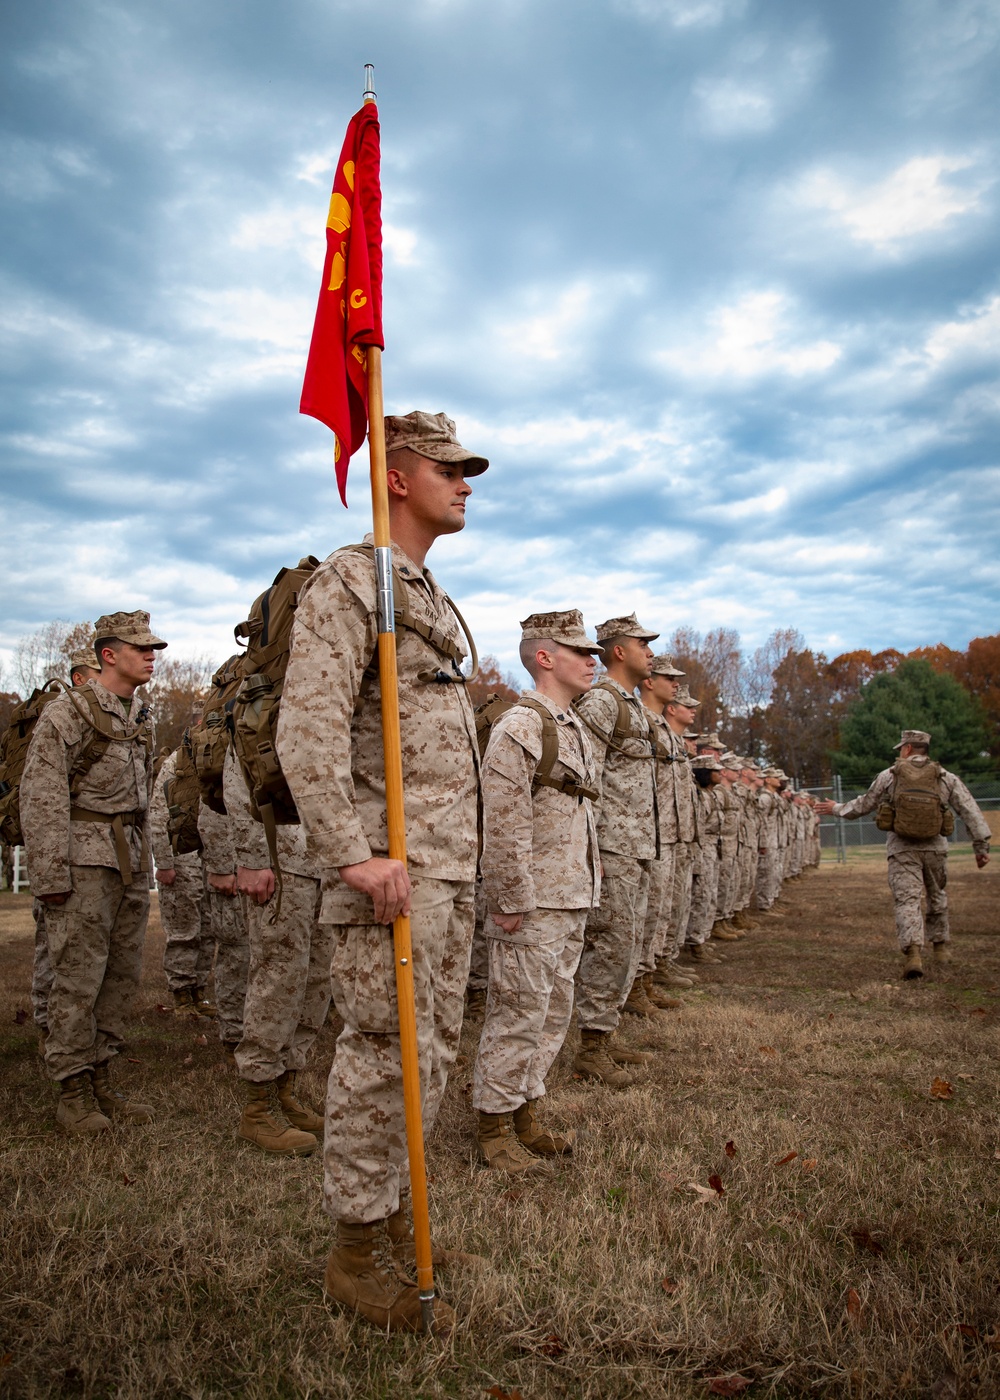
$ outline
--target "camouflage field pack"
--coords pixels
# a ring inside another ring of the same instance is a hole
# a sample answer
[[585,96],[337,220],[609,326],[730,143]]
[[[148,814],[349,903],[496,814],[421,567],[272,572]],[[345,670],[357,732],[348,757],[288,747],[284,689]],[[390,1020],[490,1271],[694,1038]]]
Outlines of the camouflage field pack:
[[74,689],[61,679],[52,678],[14,709],[0,744],[0,834],[5,842],[12,846],[23,844],[19,807],[19,791],[31,738],[42,712],[49,703],[65,692],[90,729],[68,776],[71,799],[76,797],[83,778],[104,755],[112,742],[141,742],[150,755],[153,741],[147,712],[144,708],[137,726],[126,725],[124,733],[116,733],[110,715],[102,709],[90,685]]
[[223,770],[233,733],[233,711],[244,674],[244,655],[240,653],[231,657],[218,668],[212,678],[210,696],[200,721],[188,731],[191,760],[197,775],[201,800],[212,810],[221,815],[226,814],[223,796]]
[[889,803],[882,804],[875,822],[880,829],[893,831],[904,839],[925,840],[942,835],[950,835],[954,830],[954,815],[942,799],[941,777],[944,771],[939,764],[932,762],[915,762],[911,759],[898,759],[892,770],[894,777],[892,794]]
[[[574,702],[574,709],[582,723],[608,747],[625,757],[646,760],[658,752],[658,746],[652,738],[631,734],[631,717],[628,703],[616,685],[602,678],[593,685],[592,690],[604,690],[613,696],[617,705],[615,721],[610,735],[606,734],[590,721],[579,706],[579,699]],[[645,752],[635,753],[624,746],[627,739],[649,746]],[[669,762],[669,755],[664,751],[658,755]]]
[[557,725],[549,710],[540,702],[524,695],[513,702],[493,692],[475,711],[477,744],[481,758],[485,753],[493,726],[500,717],[518,705],[532,710],[541,717],[542,752],[532,782],[532,791],[546,787],[573,797],[597,799],[598,791],[580,784],[568,774],[560,778],[552,778],[552,772],[558,757],[559,742]]
[[176,856],[202,851],[203,843],[197,828],[201,797],[201,785],[194,761],[190,731],[186,730],[178,749],[174,774],[164,782],[164,794],[168,811],[167,829],[171,847]]

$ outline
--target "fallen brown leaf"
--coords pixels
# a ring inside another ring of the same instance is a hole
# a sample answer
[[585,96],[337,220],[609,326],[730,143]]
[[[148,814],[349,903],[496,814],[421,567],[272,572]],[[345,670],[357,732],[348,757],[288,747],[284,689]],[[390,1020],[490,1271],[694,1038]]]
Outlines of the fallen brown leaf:
[[970,1016],[984,1017],[988,1015],[988,1010],[984,1007],[974,1007],[969,1012]]
[[668,1295],[672,1295],[677,1292],[679,1285],[678,1281],[669,1277],[664,1277],[661,1281],[661,1287]]
[[709,1381],[708,1390],[710,1394],[725,1396],[732,1396],[740,1394],[753,1384],[753,1379],[737,1374],[732,1374],[727,1376],[715,1377]]
[[193,1060],[193,1055],[190,1054],[182,1060],[182,1064],[186,1066],[192,1064]]
[[968,1324],[956,1324],[955,1330],[962,1336],[975,1341],[980,1341],[980,1334],[978,1330],[974,1325]]
[[194,1037],[194,1044],[200,1047],[207,1046],[208,1044],[208,1038],[203,1034]]
[[123,1183],[127,1186],[134,1184],[136,1178],[132,1177],[129,1177],[127,1173],[123,1171],[122,1176]]
[[861,1227],[851,1232],[853,1240],[857,1248],[865,1250],[879,1257],[884,1255],[885,1249],[882,1243],[873,1236],[867,1227]]
[[173,1015],[173,1008],[161,1004],[156,1004],[156,1011],[161,1014],[169,1015]]
[[853,1287],[848,1290],[846,1301],[846,1310],[849,1324],[854,1327],[860,1326],[861,1321],[862,1307],[860,1296]]
[[787,1165],[798,1157],[798,1152],[793,1150],[773,1164],[778,1167]]
[[760,1053],[769,1056],[776,1056],[777,1052],[773,1046],[766,1045],[758,1047]]
[[492,1400],[523,1400],[523,1396],[519,1389],[515,1387],[512,1391],[508,1392],[504,1390],[498,1385],[494,1385],[487,1390],[486,1394],[494,1398]]
[[125,1057],[127,1063],[140,1064],[141,1060],[137,1058],[131,1057]]
[[952,1084],[948,1081],[939,1077],[935,1077],[931,1084],[930,1093],[932,1097],[943,1100],[952,1099],[954,1091]]
[[3,1354],[0,1358],[0,1367],[2,1367],[10,1365],[13,1359],[13,1353],[9,1351]]
[[725,1143],[725,1152],[727,1157],[734,1159],[737,1155],[737,1150],[733,1141],[730,1140]]
[[550,1357],[557,1357],[563,1355],[567,1350],[567,1345],[557,1334],[553,1333],[547,1335],[544,1340],[540,1345],[538,1349],[541,1354]]
[[705,1204],[712,1203],[717,1203],[721,1198],[718,1192],[714,1189],[710,1187],[706,1187],[694,1182],[688,1182],[687,1189],[694,1192]]
[[809,1158],[802,1161],[801,1165],[804,1172],[810,1172],[815,1169],[818,1164],[818,1158]]
[[1000,1327],[994,1326],[993,1330],[983,1336],[983,1340],[989,1349],[995,1351],[1000,1351]]
[[709,1176],[709,1184],[712,1188],[720,1197],[725,1194],[725,1190],[721,1178],[716,1172]]

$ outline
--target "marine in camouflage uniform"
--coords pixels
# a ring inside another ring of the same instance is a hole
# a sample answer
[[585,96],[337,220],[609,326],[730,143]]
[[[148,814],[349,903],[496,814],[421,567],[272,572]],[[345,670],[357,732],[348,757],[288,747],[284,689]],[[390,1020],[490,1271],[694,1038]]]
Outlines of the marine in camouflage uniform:
[[166,787],[175,776],[179,751],[175,750],[164,761],[154,782],[150,808],[150,839],[155,867],[160,917],[165,936],[163,966],[176,1014],[213,1014],[205,989],[212,971],[215,950],[201,854],[197,851],[178,853],[174,851],[168,829],[169,817]]
[[781,769],[773,766],[763,770],[763,785],[757,795],[759,816],[758,831],[758,858],[755,891],[756,905],[761,912],[770,911],[776,898],[779,881],[779,788],[784,775]]
[[675,850],[671,903],[664,957],[656,976],[668,986],[690,986],[694,979],[687,968],[682,974],[675,965],[685,942],[690,913],[698,855],[700,849],[699,800],[691,763],[696,751],[696,743],[688,736],[687,729],[694,719],[701,702],[685,688],[663,710],[669,727],[675,760],[673,769],[674,799],[678,833],[678,840]]
[[742,822],[742,805],[733,785],[740,771],[738,756],[727,750],[721,757],[722,782],[712,788],[720,813],[719,870],[714,924],[711,936],[725,941],[738,936],[730,930],[727,922],[734,909],[739,873],[738,865],[740,833]]
[[[482,872],[487,903],[488,997],[473,1079],[473,1106],[479,1113],[478,1136],[480,1156],[488,1165],[516,1175],[538,1168],[538,1158],[571,1155],[575,1134],[561,1135],[538,1127],[534,1107],[545,1093],[545,1078],[565,1039],[573,1007],[573,980],[581,956],[587,913],[600,902],[600,874],[596,825],[591,804],[596,782],[592,749],[584,728],[570,702],[591,686],[597,647],[585,634],[581,613],[572,611],[534,614],[522,622],[521,658],[536,685],[494,722],[482,766],[483,833]],[[547,714],[558,749],[545,773],[541,771],[546,730],[540,708]]]
[[[32,995],[33,1017],[42,1037],[42,1045],[47,1032],[47,1015],[48,997],[53,978],[48,952],[48,945],[45,924],[45,903],[36,896],[33,900],[32,912],[35,924],[35,935],[32,982]],[[99,676],[100,666],[93,648],[89,647],[74,652],[70,657],[71,683],[73,688],[81,687]]]
[[718,957],[706,948],[715,920],[719,880],[721,820],[722,812],[715,794],[721,781],[722,765],[710,752],[693,758],[691,764],[697,787],[697,798],[699,805],[699,838],[690,910],[684,944],[694,963],[715,961]]
[[643,629],[634,614],[607,620],[596,629],[607,674],[576,703],[593,745],[600,791],[596,817],[603,873],[601,904],[588,918],[582,955],[576,978],[577,1012],[582,1044],[575,1064],[580,1073],[620,1088],[629,1086],[633,1078],[614,1064],[611,1040],[639,969],[652,863],[660,854],[652,730],[646,711],[631,689],[650,673],[654,656],[647,643],[659,635]]
[[146,1123],[152,1116],[148,1106],[128,1102],[110,1089],[109,1064],[124,1046],[124,1023],[138,988],[149,903],[150,860],[148,818],[154,759],[153,725],[143,701],[134,692],[152,676],[154,652],[167,644],[150,632],[148,612],[117,613],[99,618],[94,642],[102,673],[77,692],[64,693],[46,706],[32,735],[21,784],[20,807],[32,891],[45,904],[47,945],[53,976],[47,1010],[46,1069],[62,1090],[56,1122],[71,1135],[105,1131],[113,1118]]
[[420,1082],[425,1132],[433,1126],[458,1049],[473,927],[477,856],[478,760],[475,719],[459,668],[465,653],[457,616],[423,560],[435,537],[463,528],[470,478],[486,470],[488,462],[462,447],[447,416],[418,412],[386,419],[387,475],[397,611],[409,621],[396,627],[403,777],[407,820],[408,869],[389,857],[379,676],[375,663],[378,621],[375,573],[371,553],[350,547],[336,551],[312,574],[299,599],[279,721],[278,744],[281,763],[323,875],[322,921],[333,934],[332,981],[335,1004],[344,1021],[327,1087],[324,1205],[338,1227],[324,1282],[329,1295],[383,1327],[409,1329],[421,1326],[417,1287],[385,1244],[407,1234],[405,1212],[409,1186],[392,926],[395,915],[410,909]]
[[[932,943],[937,963],[950,962],[947,886],[948,839],[942,834],[922,839],[907,838],[891,829],[887,835],[888,882],[892,893],[898,944],[904,955],[904,978],[923,976],[921,949],[927,939]],[[977,865],[981,870],[988,863],[991,834],[989,826],[967,787],[955,775],[940,767],[938,781],[939,801],[963,819],[970,836]],[[895,786],[894,768],[882,770],[865,793],[842,805],[831,801],[816,804],[817,813],[855,819],[892,800]],[[908,760],[920,767],[929,764],[930,733],[905,729],[896,747],[901,760]],[[926,918],[921,909],[922,895],[926,902]]]
[[[197,825],[202,844],[202,860],[206,881],[206,894],[213,939],[216,947],[215,988],[219,1036],[230,1064],[235,1068],[235,1050],[243,1034],[243,1019],[249,964],[249,941],[246,897],[238,893],[236,886],[236,850],[229,816],[215,811],[204,802],[199,803]],[[231,747],[226,758],[227,767],[237,764]]]

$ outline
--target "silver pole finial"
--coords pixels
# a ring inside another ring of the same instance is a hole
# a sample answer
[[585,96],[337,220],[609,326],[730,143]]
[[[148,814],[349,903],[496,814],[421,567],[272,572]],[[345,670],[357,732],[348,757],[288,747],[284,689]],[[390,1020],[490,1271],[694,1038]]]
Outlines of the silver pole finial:
[[370,63],[364,64],[365,72],[365,90],[363,94],[363,102],[375,101],[377,95],[374,89],[374,65]]

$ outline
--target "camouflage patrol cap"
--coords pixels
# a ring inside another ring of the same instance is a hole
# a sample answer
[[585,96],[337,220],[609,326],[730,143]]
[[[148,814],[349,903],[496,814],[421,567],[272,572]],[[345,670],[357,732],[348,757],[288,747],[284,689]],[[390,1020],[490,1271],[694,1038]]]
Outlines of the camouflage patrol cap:
[[740,757],[731,751],[726,751],[720,756],[720,761],[724,768],[734,770],[738,770],[743,766]]
[[680,705],[690,709],[697,709],[700,705],[700,701],[691,695],[687,687],[681,687],[672,701],[666,703],[671,704]]
[[634,637],[647,642],[654,640],[660,635],[642,628],[634,612],[630,615],[611,618],[598,625],[596,630],[598,643],[603,643],[613,638],[625,636]]
[[774,779],[787,780],[787,776],[780,767],[773,766],[765,768],[762,775],[766,778],[770,778]]
[[98,640],[112,637],[135,646],[145,648],[166,649],[167,643],[153,634],[150,629],[150,613],[143,611],[119,612],[99,617],[95,626],[95,645]]
[[586,634],[582,614],[578,609],[537,613],[531,615],[520,623],[522,631],[522,641],[551,639],[564,646],[594,654],[599,650],[597,643]]
[[715,758],[710,755],[698,755],[690,760],[691,768],[712,771],[721,771],[723,765]]
[[725,746],[717,732],[713,731],[702,735],[699,739],[700,746],[715,749],[721,752],[725,752]]
[[458,441],[455,422],[442,413],[432,414],[424,411],[416,410],[404,416],[386,416],[385,422],[386,453],[403,448],[409,448],[420,455],[439,462],[461,464],[467,477],[481,474],[489,468],[488,460],[465,449]]
[[654,657],[651,675],[661,675],[678,679],[683,679],[687,673],[675,668],[672,655],[664,653]]
[[896,752],[905,745],[912,744],[929,746],[931,741],[931,736],[928,732],[913,730],[903,730],[901,734],[901,738],[900,742],[893,746]]
[[100,671],[100,664],[93,647],[73,651],[70,657],[70,669],[71,673],[76,670],[87,668]]

